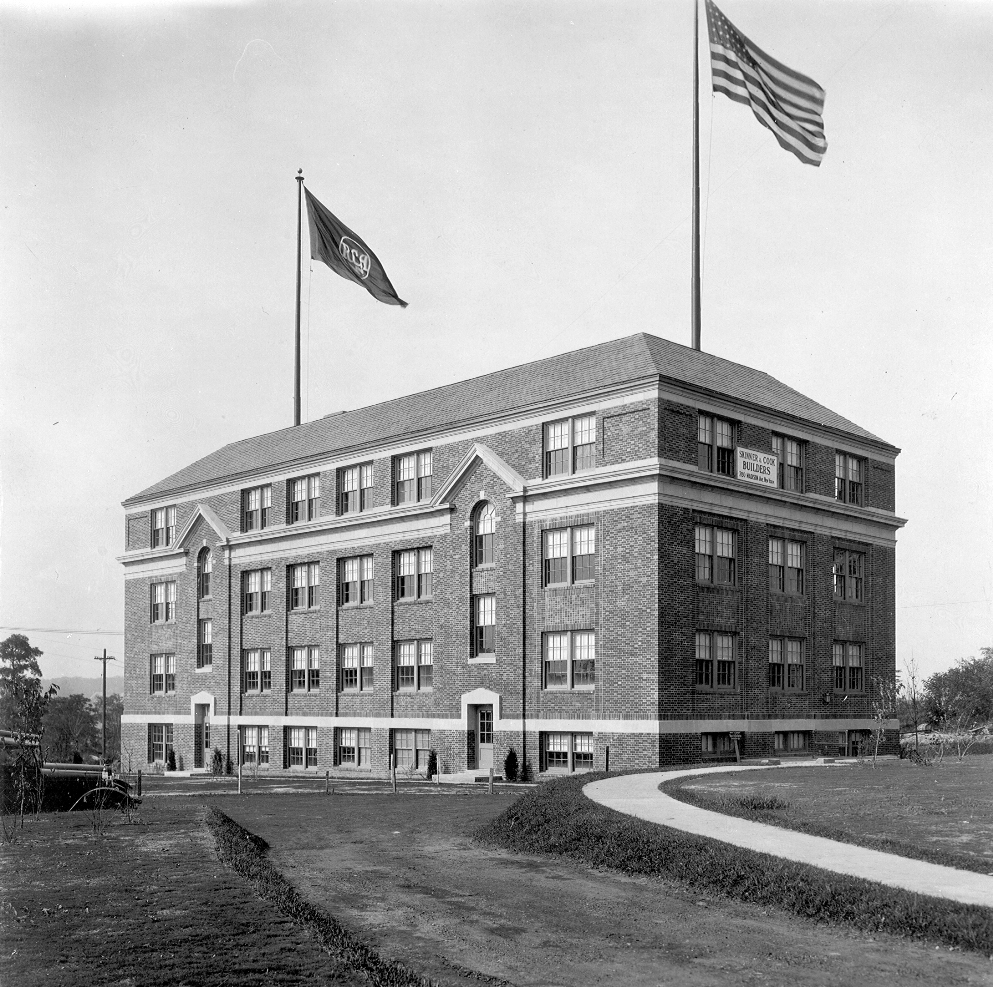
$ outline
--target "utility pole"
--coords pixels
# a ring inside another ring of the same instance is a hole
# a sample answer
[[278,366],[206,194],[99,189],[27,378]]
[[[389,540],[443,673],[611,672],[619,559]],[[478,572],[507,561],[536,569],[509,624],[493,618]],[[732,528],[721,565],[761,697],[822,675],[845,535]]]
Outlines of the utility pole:
[[103,695],[102,726],[102,750],[101,765],[106,766],[106,700],[107,696],[106,691],[106,662],[112,660],[117,660],[112,656],[108,656],[106,649],[103,649],[103,656],[95,656],[94,660],[102,661]]

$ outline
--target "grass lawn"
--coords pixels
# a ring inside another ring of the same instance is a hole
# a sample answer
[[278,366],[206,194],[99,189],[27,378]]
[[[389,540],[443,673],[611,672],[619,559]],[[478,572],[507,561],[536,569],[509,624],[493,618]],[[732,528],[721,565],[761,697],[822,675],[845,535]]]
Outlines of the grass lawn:
[[858,764],[684,778],[665,787],[666,793],[718,811],[894,853],[987,874],[993,872],[993,755],[980,755],[929,767],[917,766],[908,761],[879,761],[876,766]]

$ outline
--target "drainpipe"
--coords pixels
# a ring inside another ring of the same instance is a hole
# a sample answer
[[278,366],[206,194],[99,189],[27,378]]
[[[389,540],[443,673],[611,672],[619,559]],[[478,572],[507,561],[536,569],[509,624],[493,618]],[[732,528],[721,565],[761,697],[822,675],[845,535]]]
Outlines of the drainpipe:
[[522,656],[521,718],[522,728],[522,750],[521,769],[526,772],[527,764],[526,704],[527,698],[527,644],[526,629],[527,595],[528,584],[527,577],[527,559],[526,546],[527,534],[526,525],[527,521],[526,506],[526,485],[522,485],[522,496],[521,500],[522,510],[522,602],[521,636]]
[[231,549],[230,545],[225,545],[225,551],[227,566],[228,589],[227,598],[228,623],[227,644],[227,698],[226,721],[226,758],[224,768],[225,772],[230,756],[231,728],[231,683],[232,655],[231,650],[233,630],[232,621],[232,568]]

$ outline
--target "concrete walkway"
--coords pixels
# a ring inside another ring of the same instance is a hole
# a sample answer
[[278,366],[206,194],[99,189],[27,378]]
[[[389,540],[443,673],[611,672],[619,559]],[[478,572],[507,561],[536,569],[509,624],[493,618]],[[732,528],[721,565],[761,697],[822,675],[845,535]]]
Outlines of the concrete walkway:
[[590,799],[609,808],[642,819],[745,848],[919,893],[993,908],[993,877],[916,860],[708,811],[672,798],[658,789],[662,783],[687,776],[760,770],[772,771],[811,766],[811,761],[775,767],[759,766],[729,766],[621,776],[590,783],[582,789]]

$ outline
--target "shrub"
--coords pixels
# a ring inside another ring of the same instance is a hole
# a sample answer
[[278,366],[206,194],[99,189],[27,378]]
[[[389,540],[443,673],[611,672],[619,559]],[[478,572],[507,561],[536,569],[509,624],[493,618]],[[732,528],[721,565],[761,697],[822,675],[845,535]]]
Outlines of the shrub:
[[174,750],[170,748],[167,754],[166,770],[171,771],[176,771],[176,759]]
[[515,750],[512,746],[508,751],[504,763],[504,776],[506,780],[512,782],[517,780],[518,772],[518,758]]
[[224,766],[224,761],[222,753],[219,747],[214,747],[212,754],[211,765],[211,773],[214,775],[219,775],[223,774]]
[[582,794],[582,785],[605,776],[600,773],[547,782],[514,802],[505,812],[475,833],[478,840],[520,853],[546,853],[568,856],[592,866],[678,881],[689,888],[736,900],[780,908],[806,918],[847,924],[864,931],[882,931],[990,953],[993,949],[993,910],[935,898],[808,866],[626,816],[591,801]]
[[232,775],[234,772],[234,766],[232,760],[230,756],[227,756],[225,763],[225,775]]
[[430,779],[436,775],[438,771],[437,755],[435,749],[429,750],[427,766],[427,778]]

